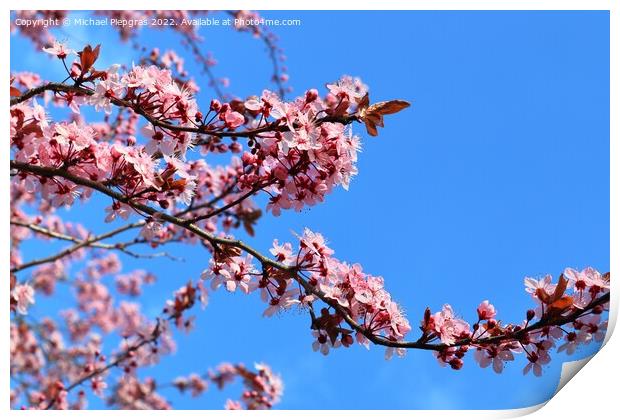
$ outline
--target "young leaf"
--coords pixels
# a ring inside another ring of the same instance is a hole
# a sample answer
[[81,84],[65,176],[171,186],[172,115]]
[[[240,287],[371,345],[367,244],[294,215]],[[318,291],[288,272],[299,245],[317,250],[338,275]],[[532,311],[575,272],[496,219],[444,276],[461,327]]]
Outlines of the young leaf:
[[368,133],[372,136],[377,136],[378,134],[377,126],[383,127],[383,116],[396,113],[410,106],[409,102],[402,100],[396,100],[384,101],[369,105],[369,98],[367,93],[360,101],[358,104],[358,113],[360,118],[365,124]]
[[93,49],[90,45],[86,45],[86,46],[81,52],[77,52],[80,58],[80,63],[82,71],[82,74],[86,74],[92,67],[98,58],[100,50],[100,43]]

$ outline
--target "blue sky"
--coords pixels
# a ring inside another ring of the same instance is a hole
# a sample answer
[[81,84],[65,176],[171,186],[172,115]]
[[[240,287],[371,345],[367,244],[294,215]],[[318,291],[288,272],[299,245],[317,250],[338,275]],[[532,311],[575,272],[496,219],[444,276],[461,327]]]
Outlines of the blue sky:
[[[609,270],[609,17],[608,12],[469,12],[263,12],[264,17],[301,18],[302,26],[275,28],[286,54],[295,95],[348,74],[361,77],[369,86],[372,101],[403,98],[414,106],[388,119],[378,138],[371,138],[356,126],[364,141],[358,172],[348,192],[338,189],[322,204],[299,213],[262,217],[255,238],[238,235],[266,252],[273,238],[292,240],[291,230],[299,232],[306,226],[325,235],[341,260],[361,263],[367,272],[384,276],[388,290],[406,309],[410,322],[416,326],[426,305],[435,310],[450,302],[459,315],[473,320],[477,304],[486,298],[496,305],[501,321],[520,322],[531,302],[523,289],[523,277],[560,273],[563,268],[592,265],[602,271]],[[215,292],[206,311],[196,310],[196,330],[189,335],[177,334],[178,352],[146,372],[164,382],[193,371],[204,371],[222,361],[243,362],[265,361],[282,374],[286,388],[280,408],[361,409],[486,409],[523,407],[544,401],[555,391],[563,357],[555,357],[542,378],[521,375],[525,360],[509,364],[501,376],[479,368],[469,355],[462,371],[441,368],[429,352],[411,350],[405,358],[384,362],[382,348],[354,348],[333,352],[327,357],[312,352],[308,317],[294,312],[263,319],[260,315],[264,308],[258,297]],[[229,91],[241,97],[261,92],[268,84],[271,68],[261,44],[248,35],[221,28],[202,28],[206,48],[221,62],[213,71],[232,80]],[[207,266],[209,257],[203,250],[176,246],[170,252],[185,256],[185,263],[156,260],[147,262],[160,281],[149,288],[141,301],[146,313],[154,317],[172,292]],[[101,64],[138,61],[134,51],[109,30],[72,28],[56,34],[78,48],[86,42],[102,44]],[[11,37],[11,69],[37,71],[50,81],[62,78],[62,66],[37,54],[27,40]],[[238,388],[229,393],[213,390],[195,400],[172,391],[162,392],[179,408],[219,408]],[[140,40],[146,47],[173,48],[186,56],[191,74],[200,74],[174,33],[145,29]],[[69,213],[66,217],[89,224],[98,233],[110,228],[102,223],[106,200],[98,199]],[[47,315],[59,309],[58,301],[40,299],[32,315]],[[204,105],[214,94],[205,86],[198,99]],[[145,262],[124,259],[126,270],[141,267]],[[30,257],[43,255],[40,247],[29,246]],[[597,350],[593,347],[579,351],[576,359]]]

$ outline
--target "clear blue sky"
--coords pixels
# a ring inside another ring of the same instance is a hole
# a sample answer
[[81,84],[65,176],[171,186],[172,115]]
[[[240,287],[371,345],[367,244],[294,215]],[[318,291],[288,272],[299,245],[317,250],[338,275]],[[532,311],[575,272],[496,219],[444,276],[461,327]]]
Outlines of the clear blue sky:
[[[364,137],[358,172],[349,191],[337,190],[323,204],[302,212],[262,217],[252,244],[267,252],[273,238],[292,240],[291,230],[299,232],[306,226],[323,233],[341,259],[361,263],[367,272],[384,276],[388,290],[406,309],[410,322],[416,327],[426,305],[435,310],[450,302],[458,314],[471,320],[480,301],[487,298],[498,307],[500,320],[520,323],[531,301],[523,289],[523,277],[560,273],[564,267],[594,266],[603,272],[609,270],[609,18],[608,12],[471,12],[263,12],[264,17],[302,18],[302,27],[275,28],[286,53],[295,95],[350,73],[368,83],[373,101],[400,98],[413,102],[412,107],[388,119],[378,138],[369,138],[360,127],[354,128]],[[339,350],[326,357],[312,352],[308,318],[295,312],[262,319],[263,304],[257,296],[232,295],[222,290],[213,294],[207,310],[196,310],[196,330],[188,336],[177,334],[178,352],[147,372],[164,382],[193,371],[202,371],[223,361],[251,363],[264,360],[282,374],[286,388],[280,408],[351,409],[516,408],[543,402],[555,391],[563,357],[555,357],[542,378],[522,375],[523,359],[509,365],[501,376],[479,368],[469,355],[462,371],[440,368],[430,352],[412,351],[403,359],[383,361],[383,348]],[[230,92],[240,96],[260,93],[268,84],[270,67],[260,42],[228,29],[202,29],[206,47],[221,62],[213,71],[232,80]],[[171,247],[171,251],[186,258],[185,264],[161,260],[146,262],[160,280],[148,289],[141,303],[149,315],[156,316],[165,299],[189,278],[196,279],[210,258],[199,248]],[[102,63],[138,61],[136,54],[109,30],[78,29],[57,34],[77,47],[86,42],[102,44]],[[35,54],[27,40],[11,38],[11,70],[35,70],[51,81],[62,77],[60,64]],[[228,395],[236,397],[235,388],[231,393],[212,390],[199,399],[181,396],[173,390],[163,393],[179,408],[220,408]],[[145,45],[163,50],[172,47],[187,57],[190,73],[199,74],[175,33],[146,30],[140,38]],[[95,200],[90,207],[78,207],[67,217],[85,222],[99,232],[110,228],[102,223],[105,200]],[[32,315],[41,316],[57,309],[57,302],[41,300]],[[198,99],[205,105],[213,93],[206,86]],[[145,263],[124,259],[127,271]],[[578,359],[596,350],[592,347],[577,352]],[[31,257],[42,255],[40,249],[31,248]]]

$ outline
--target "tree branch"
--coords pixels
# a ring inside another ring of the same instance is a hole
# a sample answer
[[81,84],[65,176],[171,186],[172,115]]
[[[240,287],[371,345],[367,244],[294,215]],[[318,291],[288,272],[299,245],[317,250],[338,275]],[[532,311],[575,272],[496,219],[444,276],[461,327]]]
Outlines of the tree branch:
[[[158,119],[150,114],[143,108],[127,100],[115,98],[109,98],[114,105],[131,109],[136,113],[142,116],[154,126],[177,132],[186,132],[195,133],[218,137],[252,138],[257,137],[261,134],[274,131],[281,132],[291,131],[286,124],[280,124],[276,122],[269,123],[255,129],[243,131],[226,131],[215,129],[209,129],[206,125],[196,126],[182,126],[169,123]],[[91,89],[81,86],[53,83],[48,83],[26,91],[21,96],[10,99],[10,105],[13,106],[28,100],[47,91],[77,93],[82,95],[89,96],[94,93]],[[317,119],[314,124],[318,125],[328,122],[339,123],[347,125],[355,121],[359,121],[359,117],[355,114],[349,114],[342,116],[327,116]]]
[[[113,245],[99,243],[99,241],[106,239],[131,229],[144,225],[144,220],[126,225],[100,235],[92,237],[83,241],[77,239],[69,236],[55,233],[43,228],[26,224],[26,227],[43,234],[61,239],[67,240],[77,243],[74,246],[67,248],[56,254],[51,256],[39,259],[33,260],[10,269],[11,273],[15,273],[34,266],[51,262],[67,256],[85,247],[93,247],[109,249],[117,249],[126,252],[123,248],[116,247]],[[11,224],[14,224],[23,226],[24,224],[11,220]],[[129,252],[130,256],[140,255]]]
[[[159,318],[157,321],[152,333],[148,338],[144,337],[137,343],[129,347],[111,362],[101,368],[95,369],[91,372],[78,380],[70,384],[68,387],[64,388],[64,391],[70,392],[70,391],[87,381],[97,376],[118,365],[132,356],[135,351],[148,344],[155,342],[160,336],[162,331]],[[57,395],[53,397],[45,408],[47,410],[52,408],[58,399]]]
[[119,201],[135,208],[147,214],[176,225],[193,233],[215,246],[219,245],[235,248],[246,252],[254,257],[265,267],[271,267],[284,273],[297,281],[308,294],[314,295],[337,312],[349,326],[369,339],[372,343],[386,347],[431,350],[440,351],[448,348],[474,344],[481,345],[495,344],[507,340],[517,340],[532,331],[548,326],[560,326],[573,321],[587,313],[595,307],[609,302],[610,296],[609,292],[592,302],[585,308],[576,310],[567,316],[543,319],[527,327],[509,334],[494,336],[481,339],[467,338],[450,345],[442,343],[428,343],[420,340],[416,341],[394,341],[382,336],[376,335],[356,322],[349,314],[345,308],[319,290],[308,283],[301,275],[301,271],[298,267],[285,265],[268,257],[241,241],[233,239],[218,237],[207,232],[188,220],[160,212],[153,208],[136,202],[98,182],[72,175],[67,169],[61,169],[38,166],[12,160],[10,164],[12,169],[48,177],[61,177],[80,185],[94,189]]

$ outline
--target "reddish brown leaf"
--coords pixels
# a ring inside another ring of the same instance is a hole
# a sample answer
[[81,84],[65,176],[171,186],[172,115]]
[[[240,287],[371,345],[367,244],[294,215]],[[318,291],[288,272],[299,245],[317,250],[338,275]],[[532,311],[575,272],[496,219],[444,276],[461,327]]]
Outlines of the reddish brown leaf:
[[362,110],[369,107],[369,95],[370,94],[366,93],[363,98],[362,97],[358,103],[358,109]]
[[550,298],[550,303],[556,302],[562,298],[566,290],[568,284],[568,280],[565,278],[563,274],[561,274],[557,285],[553,294]]
[[569,296],[565,296],[550,304],[547,308],[546,312],[545,317],[550,318],[554,318],[559,316],[563,314],[567,310],[571,308],[573,304],[573,298]]
[[358,114],[360,119],[365,123],[367,131],[371,136],[378,136],[377,126],[382,127],[384,126],[383,115],[392,114],[410,106],[409,102],[402,100],[393,100],[380,102],[369,106],[369,98],[367,93],[358,103]]
[[378,113],[384,115],[396,113],[410,106],[409,102],[402,100],[392,100],[390,101],[385,101],[374,104],[368,107],[368,113]]
[[77,52],[80,58],[81,69],[83,74],[87,73],[92,67],[98,58],[100,50],[100,45],[98,44],[94,49],[88,44],[81,52]]
[[544,290],[544,289],[540,288],[536,290],[536,295],[538,299],[542,302],[547,304],[551,303],[550,295]]
[[364,120],[365,124],[368,134],[372,136],[376,136],[378,135],[378,131],[375,124],[370,121],[366,120]]
[[380,127],[384,127],[384,123],[382,114],[372,113],[366,113],[365,118],[365,120],[369,120],[370,121],[374,124]]

